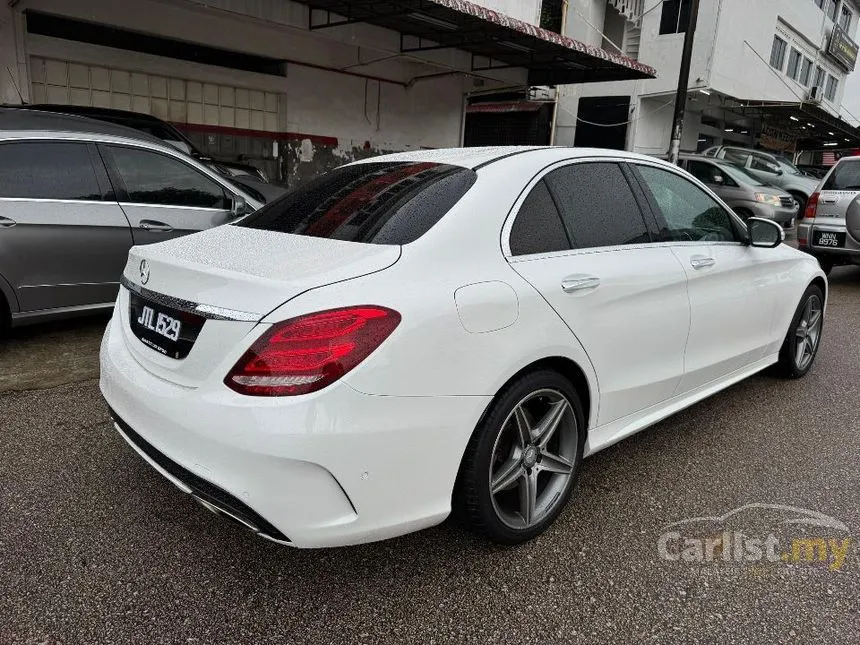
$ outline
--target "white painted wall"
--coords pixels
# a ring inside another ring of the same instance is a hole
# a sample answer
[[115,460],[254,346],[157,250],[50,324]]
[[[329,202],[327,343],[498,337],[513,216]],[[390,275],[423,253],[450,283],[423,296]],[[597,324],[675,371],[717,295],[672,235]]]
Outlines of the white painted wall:
[[[774,71],[768,64],[773,37],[777,29],[791,37],[806,54],[840,81],[835,101],[825,101],[821,106],[839,115],[845,87],[850,87],[847,108],[860,118],[860,74],[855,74],[849,82],[843,69],[823,53],[832,23],[812,0],[701,0],[691,66],[689,88],[709,88],[738,99],[797,102],[806,98],[806,88]],[[677,85],[684,34],[659,35],[660,0],[645,0],[645,16],[642,21],[639,60],[655,68],[659,77],[651,80],[564,86],[560,88],[555,143],[572,146],[576,132],[579,98],[585,96],[632,96],[631,124],[628,134],[628,148],[645,154],[656,154],[667,150],[673,109],[671,102]],[[565,28],[565,34],[600,47],[606,0],[570,0]],[[709,101],[700,95],[694,95],[695,102],[688,106],[682,148],[695,149],[702,110]],[[855,15],[849,34],[856,41],[860,12],[856,3],[850,0]],[[855,122],[846,112],[842,110],[842,117]]]
[[[847,75],[843,68],[825,54],[829,34],[833,24],[812,0],[785,0],[751,3],[746,0],[722,0],[723,19],[716,43],[716,52],[710,85],[721,92],[742,99],[757,99],[795,102],[806,99],[808,89],[768,66],[774,34],[778,32],[800,51],[837,78],[839,84],[835,100],[822,102],[822,106],[834,114],[839,113]],[[852,5],[855,15],[849,35],[857,40],[858,8]]]
[[[196,80],[278,93],[281,107],[280,131],[326,136],[383,150],[460,145],[465,93],[474,89],[474,78],[464,73],[470,70],[471,56],[459,50],[442,50],[413,56],[391,58],[400,48],[398,33],[362,24],[308,32],[308,7],[284,0],[136,0],[127,3],[108,0],[29,0],[12,8],[0,2],[0,90],[4,102],[19,102],[6,67],[11,69],[28,101],[30,84],[29,63],[33,56],[96,65],[105,64],[130,71]],[[286,77],[262,75],[37,36],[15,37],[14,27],[24,8],[89,20],[168,37],[288,60]],[[521,20],[537,16],[538,0],[492,2],[487,0],[482,3],[500,11],[513,10]],[[499,70],[486,75],[484,88],[524,82],[524,70]],[[401,84],[383,82],[320,69],[319,66],[390,79]],[[423,75],[436,75],[422,81]]]
[[26,86],[26,67],[22,57],[20,67],[18,52],[20,37],[20,14],[5,3],[0,3],[0,103],[20,103],[19,94],[17,89],[22,83]]

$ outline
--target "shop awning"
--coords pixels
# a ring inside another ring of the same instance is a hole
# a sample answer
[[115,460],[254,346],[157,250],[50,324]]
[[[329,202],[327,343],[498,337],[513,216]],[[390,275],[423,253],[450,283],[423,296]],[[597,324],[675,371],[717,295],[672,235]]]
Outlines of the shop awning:
[[842,119],[829,113],[818,104],[809,102],[784,103],[770,102],[742,101],[742,112],[746,115],[758,118],[774,133],[794,141],[796,150],[818,150],[852,148],[860,147],[860,130]]
[[472,72],[513,68],[528,69],[528,83],[532,85],[550,85],[652,78],[657,75],[653,68],[631,59],[554,33],[464,0],[297,0],[313,9],[309,27],[313,29],[325,29],[349,24],[366,23],[393,30],[401,34],[401,53],[407,53],[446,49],[460,49],[472,54]]

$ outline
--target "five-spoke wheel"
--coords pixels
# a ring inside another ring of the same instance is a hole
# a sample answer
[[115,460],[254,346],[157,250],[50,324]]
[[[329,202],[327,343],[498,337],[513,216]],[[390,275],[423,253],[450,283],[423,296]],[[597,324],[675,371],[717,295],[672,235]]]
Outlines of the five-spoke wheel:
[[824,294],[819,286],[813,284],[808,287],[801,298],[780,352],[779,363],[780,370],[787,376],[791,378],[798,378],[804,376],[811,368],[819,348],[823,327]]
[[527,528],[541,521],[559,499],[559,493],[565,489],[572,474],[577,454],[578,436],[577,424],[570,403],[560,391],[543,388],[529,394],[515,406],[503,424],[494,446],[489,472],[493,505],[501,520],[513,528]]
[[455,504],[469,524],[495,541],[509,544],[524,541],[540,533],[557,517],[570,495],[582,455],[585,427],[581,403],[577,392],[566,379],[556,372],[542,370],[520,377],[499,394],[473,436],[467,449],[455,494]]

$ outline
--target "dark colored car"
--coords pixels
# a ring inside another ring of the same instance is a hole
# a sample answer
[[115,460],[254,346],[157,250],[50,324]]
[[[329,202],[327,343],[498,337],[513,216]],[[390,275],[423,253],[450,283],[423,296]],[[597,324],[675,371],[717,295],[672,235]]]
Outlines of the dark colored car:
[[242,183],[243,177],[250,177],[262,182],[270,181],[265,172],[249,164],[216,160],[206,155],[196,148],[191,140],[177,128],[171,124],[151,115],[129,111],[105,108],[56,104],[32,104],[34,105],[6,106],[10,107],[76,115],[113,123],[144,132],[164,141],[209,166],[221,174]]
[[264,204],[234,181],[156,137],[111,123],[65,114],[0,108],[0,337],[5,328],[112,308],[130,247],[158,242],[232,222]]

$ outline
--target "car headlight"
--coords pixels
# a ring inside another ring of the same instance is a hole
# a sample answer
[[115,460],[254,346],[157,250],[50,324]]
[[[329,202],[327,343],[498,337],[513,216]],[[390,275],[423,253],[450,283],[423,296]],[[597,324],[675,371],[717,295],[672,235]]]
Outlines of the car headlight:
[[780,198],[776,195],[764,193],[755,193],[755,200],[759,202],[779,207],[781,206],[781,202]]

